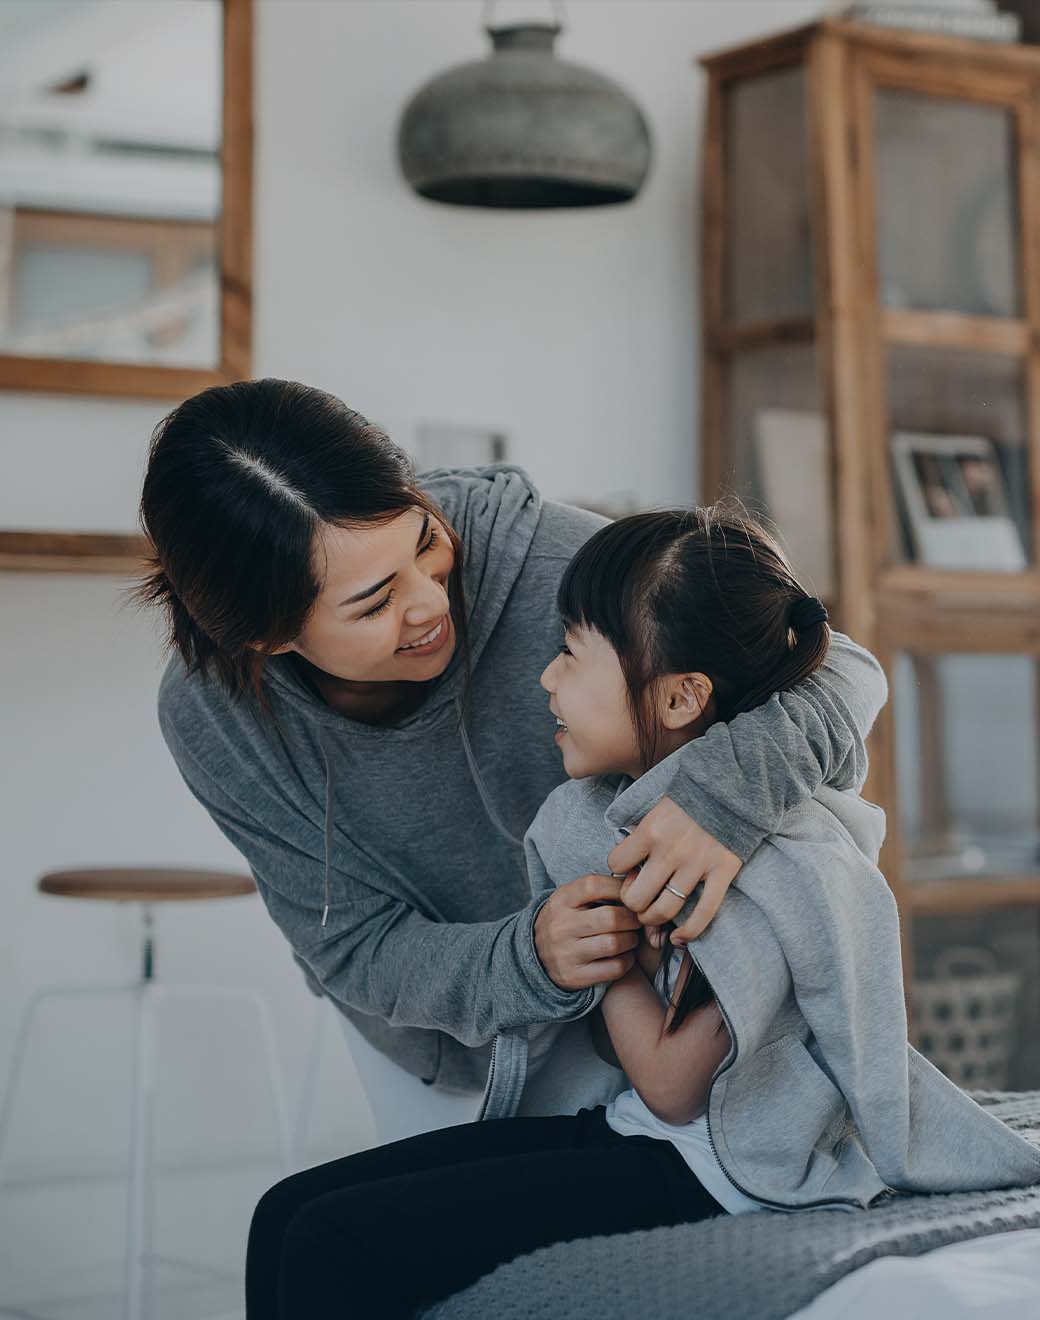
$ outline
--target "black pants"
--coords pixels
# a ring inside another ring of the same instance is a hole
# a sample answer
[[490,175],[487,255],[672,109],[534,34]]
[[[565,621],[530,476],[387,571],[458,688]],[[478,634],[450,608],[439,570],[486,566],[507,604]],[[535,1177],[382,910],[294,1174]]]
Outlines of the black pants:
[[600,1107],[571,1116],[502,1119],[447,1128],[378,1147],[296,1174],[271,1188],[257,1205],[249,1235],[246,1278],[247,1320],[348,1320],[412,1316],[416,1309],[464,1288],[497,1265],[536,1248],[561,1241],[695,1221],[726,1212],[702,1186],[671,1143],[647,1137],[623,1137],[611,1131]]

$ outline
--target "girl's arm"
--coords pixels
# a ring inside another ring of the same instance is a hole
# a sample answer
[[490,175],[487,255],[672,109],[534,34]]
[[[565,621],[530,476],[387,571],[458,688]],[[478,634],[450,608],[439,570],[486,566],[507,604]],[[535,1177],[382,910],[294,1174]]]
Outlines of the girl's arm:
[[[679,1127],[703,1113],[713,1076],[730,1051],[730,1036],[714,999],[691,1012],[673,1034],[664,1034],[675,1008],[665,1008],[638,960],[625,976],[611,985],[600,1004],[604,1020],[620,1065],[651,1112],[662,1121]],[[694,964],[685,952],[671,1002],[677,1003]]]
[[[600,1058],[611,1066],[621,1069],[623,1066],[616,1053],[604,1019],[601,1004],[597,1006],[590,1015],[590,1025],[594,1046]],[[652,944],[649,937],[650,928],[643,926],[636,952],[636,967],[642,967],[646,979],[653,985],[661,957],[661,948]],[[657,927],[658,932],[663,928]]]

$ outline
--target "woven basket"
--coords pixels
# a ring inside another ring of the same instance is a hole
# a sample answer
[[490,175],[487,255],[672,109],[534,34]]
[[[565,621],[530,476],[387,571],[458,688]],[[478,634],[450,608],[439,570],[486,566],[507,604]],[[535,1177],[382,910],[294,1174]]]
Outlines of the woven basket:
[[950,947],[936,959],[934,978],[912,982],[911,997],[918,1049],[954,1082],[965,1087],[1002,1088],[1007,1085],[1008,1067],[1014,1046],[1017,1028],[1016,1000],[1021,978],[1016,972],[999,972],[996,957],[986,948]]

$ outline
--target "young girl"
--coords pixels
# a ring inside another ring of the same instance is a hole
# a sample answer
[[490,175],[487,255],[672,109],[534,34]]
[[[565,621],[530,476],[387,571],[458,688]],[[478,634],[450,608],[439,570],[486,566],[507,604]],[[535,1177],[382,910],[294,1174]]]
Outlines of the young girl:
[[[875,865],[881,813],[852,793],[821,789],[829,804],[814,801],[749,859],[711,927],[685,951],[646,937],[631,971],[599,992],[597,1013],[574,1022],[502,1033],[494,1043],[482,1122],[437,1131],[356,1154],[287,1179],[265,1194],[254,1215],[247,1256],[248,1320],[366,1316],[401,1317],[463,1288],[504,1261],[547,1244],[756,1210],[868,1206],[897,1188],[934,1191],[1040,1180],[1040,1156],[907,1049],[895,904]],[[599,530],[571,560],[558,592],[566,643],[542,676],[569,780],[549,796],[524,839],[532,886],[547,889],[604,866],[634,803],[647,810],[661,794],[668,758],[718,720],[730,720],[811,675],[826,655],[829,635],[824,607],[801,589],[775,541],[743,515],[715,508],[635,514]],[[958,1135],[959,1168],[948,1159],[951,1133]],[[623,895],[635,904],[640,879],[631,876]],[[595,936],[607,957],[615,936]],[[653,907],[640,916],[653,928]]]

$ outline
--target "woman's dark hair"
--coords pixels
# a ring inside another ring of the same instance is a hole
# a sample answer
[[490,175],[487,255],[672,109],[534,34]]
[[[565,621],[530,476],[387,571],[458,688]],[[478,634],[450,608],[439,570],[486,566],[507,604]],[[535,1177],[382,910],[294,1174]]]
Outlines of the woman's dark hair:
[[[807,598],[776,538],[733,499],[706,508],[657,510],[625,517],[601,529],[579,549],[565,571],[558,592],[558,608],[566,626],[592,628],[610,642],[620,662],[644,772],[657,762],[660,737],[654,707],[659,681],[669,673],[703,673],[712,681],[713,693],[696,732],[760,706],[774,694],[789,689],[813,673],[826,657],[830,633],[825,619],[796,631],[791,620],[792,607]],[[691,1010],[711,998],[710,986],[695,964],[667,1030],[675,1031]],[[672,947],[666,939],[661,961],[666,970]]]
[[356,527],[390,522],[412,507],[422,508],[441,522],[456,554],[448,592],[468,682],[469,650],[462,577],[463,549],[457,534],[434,503],[417,486],[411,458],[379,428],[329,393],[291,381],[261,378],[207,389],[183,402],[158,425],[152,438],[140,509],[141,523],[152,547],[147,572],[133,593],[138,602],[160,605],[166,616],[169,644],[179,652],[190,672],[214,673],[233,696],[250,693],[268,710],[263,674],[271,652],[298,636],[323,586],[313,556],[323,526]]

